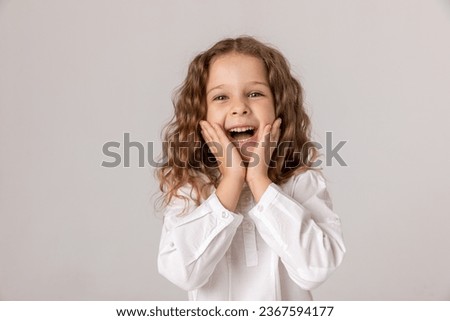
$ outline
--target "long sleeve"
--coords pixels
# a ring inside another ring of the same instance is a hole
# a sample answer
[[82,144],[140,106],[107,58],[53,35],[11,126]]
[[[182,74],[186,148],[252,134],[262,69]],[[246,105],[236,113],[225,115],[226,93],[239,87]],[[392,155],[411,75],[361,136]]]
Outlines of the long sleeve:
[[290,193],[285,192],[275,184],[271,184],[265,192],[258,203],[249,213],[263,239],[280,258],[292,280],[304,289],[309,290],[321,284],[341,264],[345,251],[339,217],[333,212],[331,201],[328,194],[324,178],[318,173],[311,170],[296,177],[293,181]]
[[[199,288],[207,282],[219,261],[223,258],[230,245],[238,227],[242,220],[242,216],[229,211],[221,204],[215,193],[214,193],[199,206],[193,205],[191,200],[187,205],[187,210],[184,215],[179,215],[185,208],[185,200],[178,199],[168,206],[164,213],[164,220],[158,256],[158,267],[159,273],[184,290],[190,291]],[[189,192],[184,195],[189,196]]]

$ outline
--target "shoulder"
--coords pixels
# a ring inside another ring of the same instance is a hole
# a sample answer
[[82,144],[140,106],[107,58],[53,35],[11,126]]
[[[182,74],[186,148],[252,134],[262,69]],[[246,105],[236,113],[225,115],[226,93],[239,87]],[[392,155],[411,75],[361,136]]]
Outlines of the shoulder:
[[187,183],[180,187],[173,196],[168,204],[167,203],[166,209],[170,209],[170,212],[181,212],[181,214],[185,214],[190,208],[198,206],[207,200],[215,190],[215,188],[205,180],[197,180],[197,187],[190,183]]
[[190,173],[190,180],[186,179],[183,185],[173,191],[173,199],[181,198],[183,199],[185,198],[193,200],[200,199],[198,200],[203,201],[214,191],[214,187],[206,174],[199,172]]

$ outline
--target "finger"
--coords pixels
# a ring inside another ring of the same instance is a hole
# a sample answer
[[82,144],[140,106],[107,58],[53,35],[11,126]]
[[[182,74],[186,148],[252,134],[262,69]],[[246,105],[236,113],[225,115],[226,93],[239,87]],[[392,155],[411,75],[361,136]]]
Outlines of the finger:
[[271,134],[271,141],[277,143],[279,139],[280,135],[280,129],[282,121],[281,118],[277,118],[274,122],[272,127]]
[[[224,157],[224,161],[227,167],[231,167],[242,166],[242,159],[240,154],[238,150],[232,142],[231,142],[222,126],[217,123],[213,123],[212,125],[215,130],[221,145],[225,153]],[[231,153],[228,152],[231,151]]]
[[269,157],[270,157],[271,152],[270,143],[270,134],[272,126],[271,124],[266,124],[268,125],[265,125],[261,133],[260,134],[258,147],[259,153],[263,160],[265,160]]
[[275,150],[277,146],[277,145],[280,135],[281,118],[278,118],[273,122],[272,127],[270,133],[270,140],[267,144],[270,146],[269,151],[269,153],[270,157],[271,157]]
[[270,134],[272,125],[270,124],[266,124],[263,129],[259,135],[259,139],[258,139],[260,143],[267,142],[270,138]]
[[201,129],[201,133],[205,141],[207,142],[211,141],[211,137],[208,130],[207,129],[207,122],[203,121],[201,121],[200,124]]
[[213,153],[216,157],[219,150],[220,149],[218,145],[219,145],[218,139],[214,129],[207,121],[201,121],[200,124],[202,128],[202,134],[208,146],[212,153]]
[[231,143],[226,134],[224,130],[219,124],[213,122],[212,127],[215,130],[216,136],[219,142],[220,142],[225,148],[227,144]]
[[209,137],[211,142],[218,143],[219,143],[219,139],[215,129],[209,122],[205,121],[203,123],[203,127],[204,129],[207,133]]
[[[223,127],[216,123],[213,123],[212,125],[216,132],[217,136],[222,148],[225,153],[224,158],[225,156],[225,162],[226,166],[234,167],[232,166],[235,164],[240,164],[241,160],[241,156],[240,156],[238,151],[235,146],[231,142],[225,132],[223,128]],[[231,150],[231,155],[227,152]]]
[[211,138],[216,144],[220,144],[222,143],[220,137],[220,127],[217,125],[213,123],[206,122],[206,124],[205,125]]

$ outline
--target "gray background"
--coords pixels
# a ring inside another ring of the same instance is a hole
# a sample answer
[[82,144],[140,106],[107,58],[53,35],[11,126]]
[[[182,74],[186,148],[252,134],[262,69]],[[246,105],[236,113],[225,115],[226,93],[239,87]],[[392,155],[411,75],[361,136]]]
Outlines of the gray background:
[[252,35],[279,48],[291,62],[293,70],[305,86],[307,106],[312,115],[315,139],[323,143],[327,131],[333,132],[333,145],[342,140],[348,141],[340,153],[349,166],[331,165],[324,168],[336,210],[342,218],[348,253],[342,267],[313,294],[320,300],[450,300],[450,234],[449,133],[446,127],[450,114],[450,2],[441,0],[305,1],[199,1],[76,0],[9,1],[0,2],[0,300],[184,300],[186,295],[157,274],[156,261],[161,222],[154,210],[152,194],[158,189],[150,165],[139,169],[136,149],[132,150],[131,167],[103,168],[100,163],[112,160],[102,154],[103,143],[111,141],[123,142],[123,133],[130,133],[131,139],[143,143],[156,142],[155,152],[160,151],[160,130],[172,114],[171,97],[174,88],[180,84],[194,55],[225,36]]

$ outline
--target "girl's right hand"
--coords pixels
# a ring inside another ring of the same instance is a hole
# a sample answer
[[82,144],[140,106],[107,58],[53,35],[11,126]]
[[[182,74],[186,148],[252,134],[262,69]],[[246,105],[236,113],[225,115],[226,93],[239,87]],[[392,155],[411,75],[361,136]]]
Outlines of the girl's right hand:
[[202,130],[201,133],[210,150],[214,154],[223,178],[229,178],[238,179],[244,181],[246,176],[246,168],[244,165],[240,154],[236,147],[231,143],[222,127],[218,124],[215,123],[211,124],[207,121],[200,121],[200,125]]

